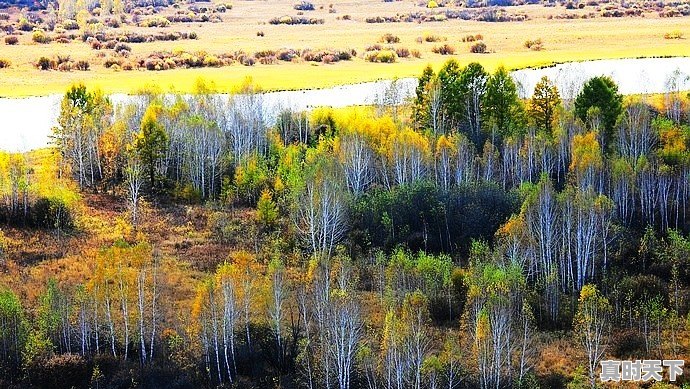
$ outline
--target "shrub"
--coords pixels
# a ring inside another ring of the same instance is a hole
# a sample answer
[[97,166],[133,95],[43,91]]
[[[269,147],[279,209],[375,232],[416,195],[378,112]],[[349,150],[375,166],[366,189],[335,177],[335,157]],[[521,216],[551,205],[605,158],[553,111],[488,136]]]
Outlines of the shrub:
[[264,37],[265,35],[263,31],[257,31],[256,36],[259,37]]
[[424,36],[423,40],[430,43],[434,42],[438,42],[447,40],[447,38],[436,35],[428,34]]
[[487,47],[485,43],[480,41],[474,44],[470,47],[470,52],[473,53],[486,53],[487,51]]
[[396,55],[400,58],[408,58],[410,55],[410,50],[404,47],[400,47],[395,49]]
[[57,55],[55,60],[58,65],[64,63],[71,62],[71,60],[70,55]]
[[207,219],[207,225],[212,233],[215,240],[222,243],[231,243],[235,242],[235,239],[242,234],[242,227],[237,218],[233,218],[225,212],[216,211],[210,214]]
[[79,29],[79,27],[78,23],[74,20],[69,19],[62,22],[62,25],[65,30],[75,30]]
[[147,58],[144,62],[144,66],[147,70],[151,70],[151,71],[155,70],[158,71],[163,70],[164,61],[157,57],[153,57],[151,58]]
[[483,35],[481,34],[477,34],[475,35],[468,35],[462,38],[462,42],[472,42],[479,41],[483,39]]
[[32,35],[32,40],[37,43],[46,44],[51,42],[51,38],[42,30],[35,30]]
[[524,44],[525,47],[531,50],[536,51],[541,51],[543,48],[543,43],[541,39],[542,38],[539,38],[535,40],[527,40]]
[[683,39],[684,35],[681,31],[677,30],[664,34],[664,39]]
[[72,64],[69,62],[62,62],[64,63],[59,63],[57,69],[59,71],[68,72],[72,70]]
[[6,45],[14,45],[18,44],[18,37],[13,35],[8,35],[10,36],[6,36],[4,40]]
[[116,57],[111,56],[107,58],[106,58],[104,62],[104,67],[106,68],[110,68],[115,65],[120,66],[121,66],[122,62],[122,60],[121,59]]
[[2,58],[0,58],[0,69],[8,68],[11,66],[11,62],[9,60]]
[[91,41],[91,48],[95,50],[100,50],[102,46],[101,42],[99,40],[95,40],[95,39]]
[[311,2],[305,1],[301,1],[301,2],[294,5],[293,7],[295,10],[304,11],[312,11],[316,8],[314,6]]
[[324,24],[324,19],[300,17],[283,16],[279,18],[273,18],[269,20],[269,23],[275,25],[279,24],[296,25],[309,25]]
[[380,51],[370,51],[365,54],[365,59],[370,62],[387,63],[393,63],[396,61],[397,57],[396,53],[392,50],[382,50]]
[[33,362],[27,368],[30,375],[30,381],[38,387],[88,387],[91,379],[91,370],[88,363],[80,356],[73,354],[61,354],[53,356],[41,363]]
[[196,204],[200,203],[202,198],[200,189],[195,189],[191,184],[187,183],[188,184],[177,184],[173,192],[173,195],[177,200],[187,204]]
[[206,55],[203,60],[203,65],[209,67],[220,67],[222,64],[221,60],[216,56],[212,55]]
[[89,62],[85,60],[80,60],[75,63],[75,67],[77,70],[84,71],[88,71],[90,66]]
[[36,67],[40,69],[41,70],[48,70],[52,69],[55,65],[55,62],[46,57],[40,57],[37,63],[36,62]]
[[421,54],[419,50],[415,49],[414,49],[409,53],[415,58],[421,58]]
[[379,40],[379,42],[383,43],[392,44],[401,42],[399,37],[389,33],[385,33]]
[[[157,17],[153,18],[147,19],[139,23],[140,26],[145,27],[166,27],[170,25],[170,21],[168,19],[160,17]],[[208,18],[207,20],[204,21],[208,21]]]
[[35,27],[35,25],[29,22],[26,18],[22,17],[23,18],[20,18],[17,25],[17,29],[27,32],[32,31]]
[[111,28],[120,28],[121,26],[121,21],[116,18],[106,18],[105,21],[105,25]]
[[263,50],[254,53],[254,57],[258,59],[258,58],[269,57],[274,57],[276,53],[272,50]]
[[10,19],[10,15],[7,13],[3,13],[5,12],[1,13],[0,14],[0,20],[2,21],[6,21]]
[[455,48],[452,46],[448,44],[444,44],[439,46],[435,46],[432,48],[432,52],[443,55],[451,55],[455,53]]
[[123,51],[128,53],[131,52],[131,47],[128,45],[122,42],[117,42],[113,48],[116,53],[122,53]]
[[247,66],[253,66],[255,63],[256,62],[254,58],[249,56],[245,56],[241,61],[242,65]]
[[299,57],[299,55],[295,50],[291,49],[280,49],[276,54],[276,56],[279,60],[288,62],[293,60],[294,59]]
[[31,214],[33,223],[36,227],[48,228],[69,229],[73,227],[73,220],[71,212],[66,203],[61,198],[41,198],[36,201],[31,210]]
[[438,5],[436,1],[432,0],[430,0],[427,4],[426,8],[438,8]]

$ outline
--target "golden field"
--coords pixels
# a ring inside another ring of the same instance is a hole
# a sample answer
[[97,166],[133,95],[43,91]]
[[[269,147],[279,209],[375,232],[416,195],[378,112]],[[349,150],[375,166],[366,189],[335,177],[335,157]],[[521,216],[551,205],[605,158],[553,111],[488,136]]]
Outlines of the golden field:
[[[462,63],[477,61],[489,69],[502,65],[511,68],[547,65],[558,62],[616,58],[690,55],[690,45],[686,39],[664,39],[664,34],[676,31],[690,35],[688,17],[662,18],[652,13],[645,13],[643,17],[572,19],[550,19],[549,15],[595,12],[595,7],[588,6],[581,10],[567,10],[562,6],[525,5],[505,8],[509,13],[525,13],[530,20],[519,22],[482,22],[453,19],[440,22],[410,23],[365,23],[366,17],[430,11],[412,1],[389,2],[354,0],[336,0],[332,2],[335,13],[329,13],[329,3],[314,2],[317,10],[304,12],[304,17],[324,19],[326,23],[318,25],[270,25],[268,19],[285,15],[296,16],[292,0],[280,0],[276,2],[258,1],[240,1],[233,3],[233,8],[222,14],[223,23],[175,23],[163,28],[149,28],[124,25],[117,32],[195,31],[200,39],[130,44],[133,57],[143,57],[152,52],[181,50],[193,52],[202,50],[214,55],[242,50],[248,53],[266,49],[355,49],[359,55],[352,60],[329,64],[303,62],[245,66],[239,64],[216,68],[177,69],[162,71],[117,71],[104,68],[103,59],[95,57],[98,52],[79,40],[66,44],[55,43],[41,44],[32,42],[30,33],[22,34],[19,45],[11,46],[0,43],[0,57],[11,61],[12,67],[0,70],[0,96],[23,96],[62,93],[69,84],[81,81],[109,92],[131,92],[148,84],[155,84],[164,90],[189,91],[200,77],[212,82],[221,90],[228,90],[248,77],[266,90],[313,88],[388,78],[416,76],[427,63],[437,68],[450,57]],[[419,50],[422,58],[401,58],[394,64],[368,63],[362,57],[365,48],[376,43],[385,32],[398,36],[401,42],[391,46]],[[66,72],[37,70],[33,65],[41,56],[51,57],[60,54],[90,61],[91,68],[88,72],[76,71]],[[463,36],[481,34],[490,52],[486,54],[473,54],[468,50],[472,43],[462,43]],[[455,47],[455,55],[441,55],[431,52],[432,47],[445,43]],[[539,38],[545,43],[543,51],[533,51],[523,46],[526,40]],[[437,35],[448,39],[437,43],[418,43],[418,38],[428,34]],[[343,15],[349,15],[352,20],[342,20]],[[257,31],[262,31],[265,37],[257,37]]]

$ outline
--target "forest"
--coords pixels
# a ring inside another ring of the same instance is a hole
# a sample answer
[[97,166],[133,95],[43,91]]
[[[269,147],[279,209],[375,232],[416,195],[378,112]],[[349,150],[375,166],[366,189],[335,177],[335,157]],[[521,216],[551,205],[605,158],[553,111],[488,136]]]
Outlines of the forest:
[[[528,99],[520,99],[519,87],[503,67],[490,74],[476,62],[463,67],[451,59],[436,72],[430,66],[420,75],[413,99],[397,106],[394,83],[374,106],[296,111],[282,106],[275,121],[269,119],[260,87],[248,81],[230,95],[218,94],[213,84],[199,79],[193,94],[175,95],[150,87],[138,92],[135,104],[114,105],[105,93],[76,84],[65,93],[50,148],[20,154],[0,152],[0,386],[11,388],[378,388],[393,389],[638,387],[636,382],[605,384],[599,380],[601,360],[690,359],[690,95],[678,89],[662,95],[623,96],[608,76],[588,79],[572,99],[563,98],[551,79],[543,78]],[[648,382],[646,388],[690,387],[688,368],[676,381]]]

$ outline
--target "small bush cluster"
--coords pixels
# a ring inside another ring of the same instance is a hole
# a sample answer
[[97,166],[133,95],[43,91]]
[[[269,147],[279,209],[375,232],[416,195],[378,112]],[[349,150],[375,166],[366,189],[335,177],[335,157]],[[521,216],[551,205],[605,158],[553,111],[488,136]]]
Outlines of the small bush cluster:
[[8,68],[11,66],[11,62],[9,60],[2,58],[0,58],[0,69]]
[[468,35],[466,35],[466,36],[462,38],[462,42],[473,42],[483,40],[483,35],[481,34],[470,35],[472,34]]
[[62,23],[62,27],[66,30],[77,30],[80,28],[79,27],[78,23],[74,20],[68,19],[69,20],[64,20]]
[[[250,54],[243,51],[218,55],[213,55],[203,52],[190,53],[182,51],[168,52],[154,52],[145,57],[132,60],[128,60],[126,55],[111,55],[104,59],[104,67],[119,70],[144,69],[158,71],[179,68],[217,67],[228,66],[237,63],[247,66],[252,66],[257,63],[264,64],[274,64],[280,61],[290,62],[299,59],[309,62],[332,63],[349,60],[358,54],[355,50],[322,50],[314,51],[309,49],[299,50],[285,48],[278,50],[263,50]],[[403,55],[410,55],[409,51],[402,50]],[[378,62],[386,62],[387,58],[383,58]]]
[[[675,17],[690,16],[690,4],[683,3],[675,5],[673,8],[658,13],[660,17]],[[673,4],[672,2],[668,4]]]
[[311,11],[315,10],[313,3],[306,1],[301,1],[293,6],[294,10],[305,11]]
[[540,37],[539,39],[525,41],[524,46],[525,47],[531,50],[535,51],[539,51],[543,50],[543,43]]
[[6,21],[10,19],[10,15],[7,13],[2,12],[1,14],[0,12],[0,21]]
[[465,10],[449,10],[444,13],[448,19],[452,19],[471,20],[489,22],[518,22],[528,20],[529,18],[525,13],[510,13],[501,8],[478,8],[480,9]]
[[90,44],[92,48],[98,50],[104,47],[108,49],[113,49],[117,43],[139,43],[159,41],[173,41],[189,39],[198,39],[198,36],[196,32],[162,32],[154,34],[144,34],[129,32],[122,34],[107,34],[101,33],[94,35],[89,32],[84,32],[82,35],[82,40]]
[[38,69],[43,70],[49,70],[54,69],[57,65],[54,61],[46,57],[40,57],[35,65]]
[[169,52],[159,52],[150,54],[147,58],[139,59],[138,64],[140,68],[144,68],[148,70],[166,70],[180,67],[187,68],[206,67],[204,66],[216,67],[230,64],[234,61],[232,57],[219,57],[203,52],[190,53],[181,51],[173,53]]
[[588,19],[595,18],[597,14],[593,13],[589,13],[580,15],[581,14],[569,13],[563,13],[565,14],[553,15],[549,15],[548,14],[547,19],[561,19],[565,20],[580,19]]
[[167,27],[170,25],[170,21],[168,19],[161,17],[157,17],[153,18],[150,18],[140,22],[139,25],[141,27]]
[[165,19],[172,23],[210,22],[213,23],[222,22],[222,19],[219,15],[215,14],[210,15],[203,13],[202,14],[191,11],[184,11],[180,10],[175,14],[166,16]]
[[605,17],[613,17],[636,16],[641,16],[642,14],[642,10],[640,9],[614,9],[610,10],[607,10],[603,12],[602,11],[602,16]]
[[262,64],[273,64],[277,63],[278,59],[277,60],[276,52],[272,50],[263,50],[254,53],[254,57]]
[[47,44],[51,42],[53,40],[42,30],[35,30],[32,34],[32,41],[42,44]]
[[113,28],[120,28],[122,24],[121,20],[114,18],[109,17],[104,20],[104,24],[108,27]]
[[664,34],[664,39],[670,39],[668,40],[675,39],[683,39],[684,35],[681,31],[677,30],[670,32]]
[[384,63],[394,63],[397,59],[397,55],[395,51],[388,49],[376,51],[367,51],[364,56],[365,60],[369,62]]
[[399,43],[400,42],[400,38],[399,37],[389,33],[385,33],[379,40],[379,42],[389,44]]
[[273,18],[269,20],[269,23],[275,25],[281,24],[292,25],[310,25],[323,24],[325,19],[310,18],[302,17],[284,16],[279,18]]
[[123,58],[118,57],[110,56],[104,60],[104,67],[106,68],[110,68],[117,67],[118,69],[122,67],[124,62]]
[[75,67],[77,70],[84,71],[88,71],[90,67],[90,65],[88,61],[84,60],[80,60],[75,63]]
[[88,61],[82,60],[77,61],[73,61],[69,55],[58,55],[53,58],[49,58],[44,56],[39,58],[37,62],[35,63],[35,67],[41,70],[55,70],[64,71],[68,72],[74,69],[84,71],[88,70],[90,67]]
[[117,42],[113,48],[113,50],[117,53],[121,55],[126,56],[132,51],[131,47],[127,44],[123,42]]
[[297,50],[291,49],[280,49],[282,50],[278,50],[276,54],[276,58],[282,61],[289,62],[290,62],[297,58],[300,58],[300,54]]
[[400,48],[396,48],[395,51],[396,55],[400,58],[408,58],[411,54],[410,50],[404,47],[398,47]]
[[6,45],[14,45],[18,44],[18,37],[14,35],[9,35],[4,38],[4,41]]
[[307,49],[302,51],[301,56],[302,60],[309,62],[315,62],[330,63],[342,61],[352,60],[350,59],[357,54],[354,50],[328,50],[312,51]]
[[432,52],[443,55],[451,55],[455,53],[455,48],[452,46],[448,44],[444,44],[439,46],[435,46],[432,48]]
[[470,52],[473,53],[487,53],[487,47],[485,43],[480,41],[471,46],[470,48]]
[[402,21],[400,16],[377,16],[373,17],[368,17],[365,19],[366,23],[395,23],[400,22]]
[[445,41],[448,39],[445,37],[431,34],[427,34],[423,37],[423,41],[426,42],[431,43],[436,42]]
[[20,18],[17,24],[17,29],[21,31],[28,32],[33,31],[36,26],[32,23],[27,20],[27,19],[23,17],[21,18]]

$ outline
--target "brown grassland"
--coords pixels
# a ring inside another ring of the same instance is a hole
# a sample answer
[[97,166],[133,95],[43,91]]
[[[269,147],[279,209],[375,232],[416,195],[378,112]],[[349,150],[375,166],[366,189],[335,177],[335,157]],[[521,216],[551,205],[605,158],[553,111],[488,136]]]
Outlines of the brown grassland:
[[[204,51],[214,55],[241,50],[251,53],[261,50],[296,49],[355,49],[358,55],[351,60],[330,64],[316,63],[299,60],[266,65],[243,66],[239,64],[215,68],[178,69],[161,71],[117,71],[103,67],[103,57],[97,59],[97,51],[79,39],[66,43],[41,44],[32,42],[31,33],[22,33],[17,46],[0,43],[0,58],[10,59],[11,67],[0,70],[0,96],[20,96],[62,93],[69,84],[83,80],[88,86],[97,86],[108,92],[131,92],[147,84],[156,84],[164,90],[190,91],[199,77],[214,82],[220,90],[228,90],[248,77],[267,90],[313,88],[388,78],[416,76],[427,63],[437,68],[451,56],[462,64],[477,61],[491,71],[501,64],[510,69],[592,59],[690,55],[690,46],[685,39],[664,39],[664,35],[671,32],[687,33],[688,17],[663,18],[652,12],[647,12],[639,17],[606,18],[599,15],[590,19],[556,19],[554,15],[593,13],[597,7],[588,5],[584,9],[566,10],[565,6],[545,7],[541,4],[504,7],[511,14],[527,14],[529,20],[519,22],[485,22],[454,19],[438,22],[366,23],[367,17],[431,11],[410,0],[391,2],[355,0],[333,0],[332,7],[336,12],[329,12],[329,3],[314,2],[315,11],[304,11],[304,17],[324,19],[324,24],[310,25],[274,25],[267,23],[271,18],[297,14],[292,0],[272,1],[237,1],[228,12],[220,14],[224,21],[217,23],[172,23],[169,27],[153,28],[124,25],[115,32],[135,31],[142,33],[195,31],[198,35],[198,40],[161,41],[131,44],[133,57],[143,57],[153,52],[183,50],[189,52]],[[376,43],[386,32],[399,37],[401,42],[389,46],[418,50],[422,58],[400,58],[394,64],[369,63],[362,58],[365,48]],[[88,60],[92,66],[88,72],[76,71],[66,72],[37,70],[34,65],[41,56],[51,57],[56,55],[68,55],[75,60]],[[472,54],[469,49],[472,43],[462,42],[463,36],[481,34],[489,52],[485,54]],[[446,43],[456,48],[454,55],[433,54],[432,47]],[[418,38],[430,34],[448,39],[440,43],[418,42]],[[525,47],[525,40],[543,40],[543,50],[535,51]],[[176,11],[169,7],[161,15]],[[432,10],[458,9],[454,6]],[[259,31],[263,32],[263,37],[256,36]]]

